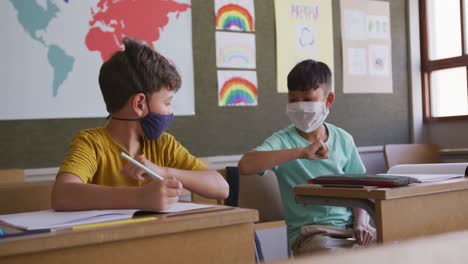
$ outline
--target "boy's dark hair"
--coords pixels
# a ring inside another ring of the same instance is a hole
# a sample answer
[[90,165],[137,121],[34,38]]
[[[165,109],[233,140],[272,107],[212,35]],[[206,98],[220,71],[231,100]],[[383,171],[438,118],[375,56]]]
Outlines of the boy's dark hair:
[[148,99],[154,92],[158,92],[162,87],[166,87],[170,90],[175,92],[181,87],[181,78],[175,67],[163,56],[146,45],[132,38],[125,37],[123,41],[125,49],[117,52],[101,66],[99,77],[99,83],[106,106],[107,111],[110,113],[120,110],[131,96],[138,93],[144,93]]
[[288,75],[287,80],[288,91],[305,91],[314,90],[318,89],[321,84],[326,84],[327,88],[327,92],[331,90],[332,80],[332,74],[330,69],[325,63],[317,61],[310,59],[303,61],[299,63],[292,69]]

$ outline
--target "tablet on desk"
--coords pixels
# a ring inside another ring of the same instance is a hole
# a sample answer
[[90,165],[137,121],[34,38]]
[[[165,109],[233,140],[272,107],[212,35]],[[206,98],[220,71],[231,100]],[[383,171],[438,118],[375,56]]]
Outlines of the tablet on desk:
[[327,187],[341,187],[356,188],[370,186],[383,187],[388,188],[405,186],[411,183],[417,182],[412,178],[403,176],[392,176],[388,175],[384,176],[373,175],[357,174],[342,174],[338,175],[333,175],[319,176],[313,179],[309,179],[307,183],[314,184],[318,184]]

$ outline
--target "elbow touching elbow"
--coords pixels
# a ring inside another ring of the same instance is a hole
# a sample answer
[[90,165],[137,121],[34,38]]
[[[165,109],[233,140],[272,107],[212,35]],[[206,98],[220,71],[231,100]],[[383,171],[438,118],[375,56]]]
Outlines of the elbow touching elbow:
[[247,161],[246,163],[244,156],[238,163],[239,173],[242,174],[249,174],[248,166]]
[[229,195],[229,186],[227,182],[225,181],[224,181],[221,187],[220,189],[219,187],[219,192],[218,197],[221,199],[227,199]]

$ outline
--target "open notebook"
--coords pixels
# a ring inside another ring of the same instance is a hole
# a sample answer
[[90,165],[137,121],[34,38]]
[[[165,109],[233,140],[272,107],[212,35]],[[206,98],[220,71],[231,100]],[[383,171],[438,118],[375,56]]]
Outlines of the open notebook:
[[377,175],[392,176],[397,176],[408,177],[414,182],[422,183],[427,182],[447,180],[449,179],[463,177],[468,175],[468,163],[433,163],[431,164],[402,164],[391,167],[386,174],[379,174]]
[[[0,215],[0,221],[6,224],[20,229],[27,230],[54,229],[58,229],[67,228],[80,225],[118,220],[129,219],[140,212],[146,212],[139,210],[96,210],[84,211],[58,212],[50,210],[42,211],[4,215]],[[166,210],[157,212],[158,213],[173,213],[208,208],[213,207],[213,205],[209,205],[189,203],[175,203],[172,207]]]

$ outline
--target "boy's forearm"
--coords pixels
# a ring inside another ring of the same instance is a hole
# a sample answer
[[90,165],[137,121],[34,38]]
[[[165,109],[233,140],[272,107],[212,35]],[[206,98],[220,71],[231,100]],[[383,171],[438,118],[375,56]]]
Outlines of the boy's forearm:
[[60,211],[90,210],[97,209],[140,209],[139,187],[114,187],[91,184],[75,183],[59,183],[54,186],[52,194],[52,209]]
[[182,184],[184,188],[190,191],[194,192],[207,198],[214,199],[224,199],[228,197],[229,193],[229,187],[225,179],[221,174],[214,170],[205,170],[197,171],[187,170],[183,170],[172,168],[164,168],[164,177],[174,177],[178,179]]
[[365,210],[361,208],[353,208],[354,222],[353,226],[356,227],[360,226],[365,227],[369,224],[369,216]]
[[263,172],[269,169],[286,162],[291,160],[298,159],[303,157],[303,149],[299,148],[293,148],[295,149],[290,149],[274,151],[251,151],[245,154],[241,159],[238,164],[239,168],[241,174],[254,174]]

